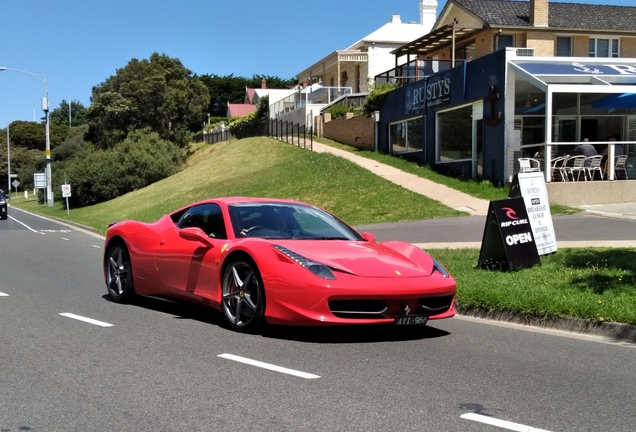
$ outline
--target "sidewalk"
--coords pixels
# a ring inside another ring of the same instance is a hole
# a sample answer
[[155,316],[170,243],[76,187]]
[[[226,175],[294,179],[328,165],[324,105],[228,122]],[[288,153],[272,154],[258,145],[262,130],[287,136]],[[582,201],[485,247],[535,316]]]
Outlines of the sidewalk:
[[323,153],[330,153],[349,160],[383,178],[403,187],[408,190],[428,197],[456,210],[466,212],[472,215],[478,215],[482,216],[487,215],[489,201],[480,199],[448,187],[400,170],[373,160],[362,157],[352,153],[313,141],[313,151]]
[[[313,146],[313,151],[323,153],[330,153],[348,160],[406,189],[428,197],[456,210],[465,212],[471,215],[483,216],[487,215],[489,201],[477,198],[448,187],[367,158],[314,141]],[[636,220],[636,202],[624,203],[589,205],[578,206],[586,212],[584,213],[612,218]],[[559,247],[576,247],[573,245],[565,245]],[[601,243],[593,246],[606,246]]]

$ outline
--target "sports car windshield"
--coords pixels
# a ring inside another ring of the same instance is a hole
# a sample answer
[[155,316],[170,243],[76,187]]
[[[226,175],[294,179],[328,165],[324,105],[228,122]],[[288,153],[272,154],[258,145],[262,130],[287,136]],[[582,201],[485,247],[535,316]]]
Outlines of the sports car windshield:
[[334,216],[315,207],[299,204],[261,203],[243,203],[230,205],[229,210],[231,221],[236,238],[244,238],[249,237],[279,239],[310,240],[350,240],[359,241],[364,239],[357,232]]

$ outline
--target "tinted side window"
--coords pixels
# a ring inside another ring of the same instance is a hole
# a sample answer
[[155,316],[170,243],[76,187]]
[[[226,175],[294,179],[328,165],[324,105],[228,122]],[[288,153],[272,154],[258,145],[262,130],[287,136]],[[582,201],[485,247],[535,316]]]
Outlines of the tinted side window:
[[180,219],[177,225],[179,229],[193,227],[200,228],[211,238],[223,239],[227,238],[225,225],[221,209],[218,204],[204,204],[192,207],[185,212]]

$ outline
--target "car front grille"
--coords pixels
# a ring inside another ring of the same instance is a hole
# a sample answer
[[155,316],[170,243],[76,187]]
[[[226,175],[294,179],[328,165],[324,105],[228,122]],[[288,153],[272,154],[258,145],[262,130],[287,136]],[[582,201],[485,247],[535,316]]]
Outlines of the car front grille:
[[412,299],[392,299],[388,300],[376,299],[335,300],[333,299],[328,302],[331,313],[338,318],[357,319],[370,319],[393,318],[399,315],[435,315],[443,313],[449,310],[452,304],[453,296],[434,296]]

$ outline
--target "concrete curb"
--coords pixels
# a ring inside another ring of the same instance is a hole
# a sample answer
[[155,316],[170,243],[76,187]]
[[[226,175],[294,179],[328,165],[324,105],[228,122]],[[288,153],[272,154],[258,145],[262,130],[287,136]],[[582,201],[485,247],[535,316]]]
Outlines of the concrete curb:
[[490,311],[476,307],[463,307],[456,305],[457,310],[459,315],[524,325],[547,329],[564,331],[568,332],[600,336],[608,338],[617,341],[636,343],[636,325],[607,322],[589,321],[581,319],[555,316],[543,316],[519,313],[508,311]]

